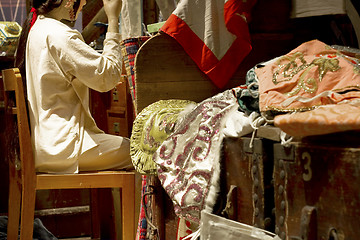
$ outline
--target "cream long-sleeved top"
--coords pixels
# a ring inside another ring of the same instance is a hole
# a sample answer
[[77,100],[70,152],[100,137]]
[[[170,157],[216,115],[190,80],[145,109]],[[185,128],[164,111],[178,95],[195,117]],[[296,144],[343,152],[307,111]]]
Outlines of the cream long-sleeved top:
[[89,88],[102,92],[111,90],[119,82],[121,74],[121,65],[120,34],[107,32],[105,39],[103,53],[99,53],[85,43],[81,34],[57,20],[40,15],[29,33],[26,49],[26,73],[28,102],[36,170],[42,172],[53,172],[76,173],[78,169],[78,155],[98,145],[89,136],[94,133],[104,133],[97,127],[89,109]]

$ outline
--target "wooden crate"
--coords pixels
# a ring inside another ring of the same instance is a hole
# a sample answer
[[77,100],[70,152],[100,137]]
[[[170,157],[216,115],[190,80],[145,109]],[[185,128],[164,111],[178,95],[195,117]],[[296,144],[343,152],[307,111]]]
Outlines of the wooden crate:
[[294,143],[289,147],[285,147],[279,144],[274,144],[274,171],[275,205],[276,225],[275,232],[283,239],[341,239],[352,240],[359,239],[360,233],[359,223],[360,215],[360,148],[348,147],[338,145],[345,139],[338,138],[333,144],[303,143]]

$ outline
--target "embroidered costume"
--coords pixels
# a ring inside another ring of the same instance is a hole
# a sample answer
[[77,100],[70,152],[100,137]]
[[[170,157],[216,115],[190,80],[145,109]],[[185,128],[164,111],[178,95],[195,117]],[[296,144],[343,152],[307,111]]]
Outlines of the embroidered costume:
[[[276,126],[291,136],[305,136],[318,135],[339,132],[349,130],[360,130],[360,125],[359,114],[360,110],[359,106],[360,92],[360,62],[358,53],[354,53],[350,54],[333,48],[317,40],[304,43],[289,53],[285,55],[272,60],[259,67],[255,70],[259,81],[259,90],[260,94],[259,105],[260,111],[275,113],[274,124]],[[293,114],[281,114],[289,112]]]

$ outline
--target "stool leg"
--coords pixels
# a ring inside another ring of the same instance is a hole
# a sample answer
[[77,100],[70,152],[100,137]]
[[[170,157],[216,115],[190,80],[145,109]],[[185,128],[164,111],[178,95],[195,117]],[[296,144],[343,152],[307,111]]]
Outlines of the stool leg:
[[134,240],[135,238],[135,177],[134,175],[130,175],[123,179],[125,179],[125,183],[123,188],[122,189],[122,232],[123,240]]
[[9,191],[8,213],[7,237],[8,240],[18,240],[19,224],[20,211],[21,197],[21,186],[15,178],[15,174],[10,172]]
[[92,225],[91,232],[91,238],[94,239],[100,239],[100,224],[99,217],[98,198],[98,189],[90,189],[91,194],[90,203],[91,222],[91,227]]
[[116,239],[122,239],[121,235],[122,229],[122,224],[123,224],[121,220],[122,212],[121,205],[122,207],[122,194],[119,188],[112,188],[113,209],[114,213],[114,225],[115,235]]
[[36,192],[35,187],[33,182],[32,182],[23,183],[23,185],[21,211],[20,233],[20,240],[28,240],[33,238],[34,213],[35,209],[35,204]]

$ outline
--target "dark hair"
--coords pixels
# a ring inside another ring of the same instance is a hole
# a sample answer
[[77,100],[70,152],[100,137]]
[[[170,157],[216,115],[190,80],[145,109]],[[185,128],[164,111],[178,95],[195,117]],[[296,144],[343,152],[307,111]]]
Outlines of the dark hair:
[[[34,12],[29,12],[25,21],[22,26],[22,31],[20,35],[17,49],[15,59],[15,67],[19,68],[21,74],[24,87],[24,91],[25,97],[27,97],[26,84],[25,58],[26,46],[28,35],[31,27],[31,23],[33,16]],[[36,15],[43,15],[48,13],[54,9],[60,6],[64,0],[31,0],[31,7],[36,9]],[[79,8],[80,4],[80,0],[75,0],[73,7],[75,14]]]
[[[33,16],[34,12],[29,12],[27,17],[22,26],[22,31],[20,35],[17,49],[15,59],[15,67],[19,68],[21,74],[24,87],[24,93],[27,97],[26,84],[25,59],[26,45],[28,36],[30,29]],[[32,0],[31,6],[36,9],[36,15],[43,15],[48,13],[54,9],[60,6],[63,0]],[[76,0],[73,7],[75,14],[79,8],[80,4],[80,0]]]
[[[15,59],[15,67],[19,68],[20,71],[23,77],[24,80],[25,76],[25,54],[26,44],[30,28],[30,24],[33,16],[33,12],[29,12],[28,16],[27,17],[22,26],[22,31],[20,36]],[[52,10],[60,6],[63,0],[33,0],[31,6],[36,9],[36,13],[37,15],[50,13],[49,12]]]

